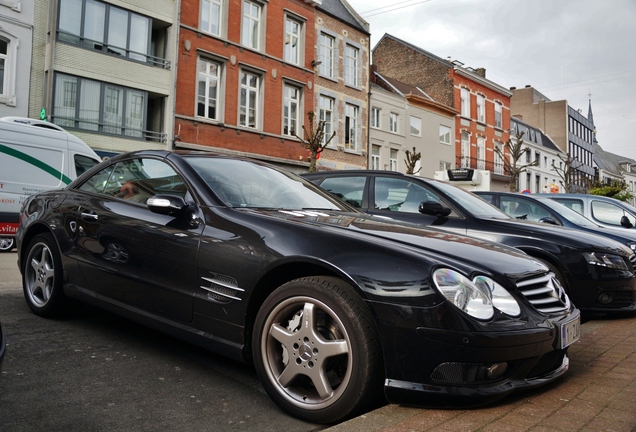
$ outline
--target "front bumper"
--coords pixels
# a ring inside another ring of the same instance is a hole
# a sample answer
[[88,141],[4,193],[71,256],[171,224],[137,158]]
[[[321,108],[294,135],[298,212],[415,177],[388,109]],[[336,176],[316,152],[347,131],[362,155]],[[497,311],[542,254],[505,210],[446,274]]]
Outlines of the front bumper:
[[593,279],[574,279],[569,289],[568,295],[577,308],[586,312],[636,312],[636,277],[607,278],[598,275]]
[[[500,325],[497,331],[482,331],[489,326],[485,323],[481,331],[462,327],[462,322],[469,323],[465,317],[444,310],[443,306],[428,309],[410,308],[411,316],[405,320],[405,308],[395,305],[373,304],[381,321],[379,326],[383,345],[386,371],[385,392],[388,402],[424,406],[478,406],[493,402],[518,389],[537,387],[556,380],[567,372],[569,365],[567,348],[561,349],[561,325],[572,320],[580,324],[580,312],[576,309],[556,320],[541,318],[513,321],[508,330]],[[442,317],[446,324],[443,329],[437,323],[430,327],[421,327],[426,317]]]

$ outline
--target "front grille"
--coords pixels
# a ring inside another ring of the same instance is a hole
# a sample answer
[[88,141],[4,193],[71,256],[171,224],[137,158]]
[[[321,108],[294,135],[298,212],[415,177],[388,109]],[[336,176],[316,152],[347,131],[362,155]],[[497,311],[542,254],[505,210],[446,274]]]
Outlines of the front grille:
[[517,282],[517,288],[538,311],[547,314],[551,314],[565,311],[569,309],[570,305],[569,299],[565,293],[564,289],[556,278],[553,273],[547,273],[540,277],[525,280]]

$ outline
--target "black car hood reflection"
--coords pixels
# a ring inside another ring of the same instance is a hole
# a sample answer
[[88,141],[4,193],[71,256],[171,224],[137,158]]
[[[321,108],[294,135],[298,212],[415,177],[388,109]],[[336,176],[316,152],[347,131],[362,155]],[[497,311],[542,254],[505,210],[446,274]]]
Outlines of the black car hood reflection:
[[[351,236],[359,235],[376,237],[380,241],[399,243],[405,247],[413,247],[429,253],[431,259],[444,257],[444,261],[461,259],[463,263],[470,263],[479,268],[483,268],[483,263],[488,263],[489,268],[515,279],[527,276],[531,274],[545,272],[546,268],[542,263],[533,259],[536,272],[528,272],[528,255],[517,249],[500,244],[467,236],[459,235],[440,230],[392,220],[388,221],[384,218],[355,213],[345,213],[327,210],[248,209],[244,211],[293,223],[318,226],[322,229],[330,229],[347,230]],[[505,252],[503,261],[501,252]]]

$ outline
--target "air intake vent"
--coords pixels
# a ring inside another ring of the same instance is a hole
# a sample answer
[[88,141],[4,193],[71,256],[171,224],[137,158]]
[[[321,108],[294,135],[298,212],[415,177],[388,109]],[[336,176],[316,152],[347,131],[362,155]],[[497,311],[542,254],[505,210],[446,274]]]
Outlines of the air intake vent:
[[539,312],[546,314],[553,314],[569,310],[570,302],[563,288],[552,272],[541,277],[517,282],[517,288]]
[[228,303],[234,300],[242,300],[239,296],[244,290],[238,287],[235,279],[222,275],[215,275],[212,277],[202,277],[202,284],[200,288],[206,291],[208,299],[221,303]]

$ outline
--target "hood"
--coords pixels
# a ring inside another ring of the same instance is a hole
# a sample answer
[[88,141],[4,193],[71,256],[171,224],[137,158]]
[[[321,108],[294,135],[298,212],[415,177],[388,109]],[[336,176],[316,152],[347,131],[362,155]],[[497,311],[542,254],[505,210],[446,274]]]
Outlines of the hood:
[[415,250],[426,255],[430,259],[446,263],[451,262],[505,274],[516,279],[547,271],[544,265],[517,249],[503,245],[471,237],[458,235],[437,229],[422,227],[414,224],[392,221],[359,213],[345,213],[319,210],[313,211],[263,210],[248,210],[251,213],[306,227],[313,230],[317,228],[321,230],[321,237],[325,237],[328,233],[342,237],[341,241],[354,240],[373,243],[374,246]]

